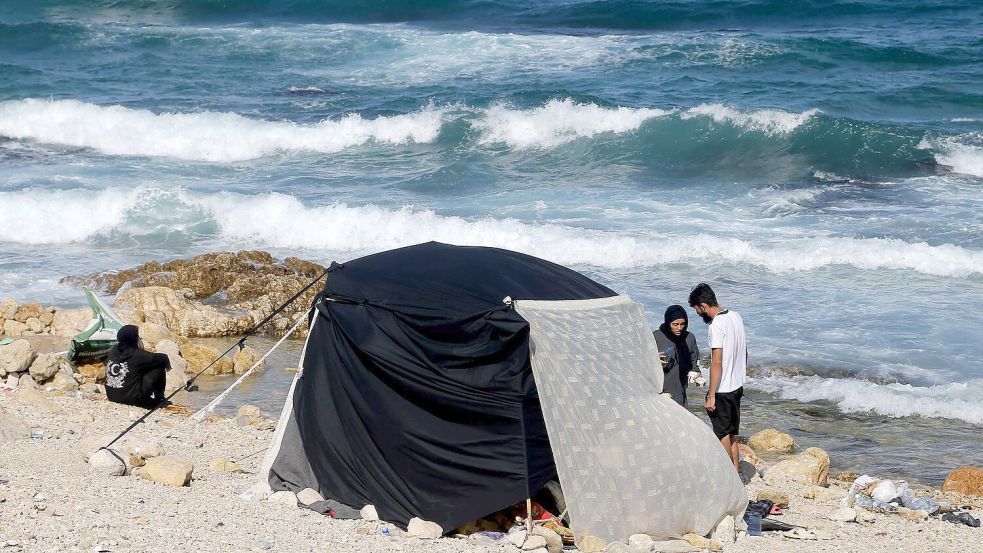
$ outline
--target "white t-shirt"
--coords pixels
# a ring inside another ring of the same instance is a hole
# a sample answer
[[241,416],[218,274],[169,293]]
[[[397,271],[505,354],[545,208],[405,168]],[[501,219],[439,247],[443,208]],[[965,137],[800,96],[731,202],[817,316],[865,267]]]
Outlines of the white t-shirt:
[[731,311],[720,311],[713,319],[708,329],[708,338],[710,349],[722,348],[722,365],[721,378],[717,392],[724,393],[735,391],[744,385],[746,378],[747,354],[745,330],[742,318],[738,313]]

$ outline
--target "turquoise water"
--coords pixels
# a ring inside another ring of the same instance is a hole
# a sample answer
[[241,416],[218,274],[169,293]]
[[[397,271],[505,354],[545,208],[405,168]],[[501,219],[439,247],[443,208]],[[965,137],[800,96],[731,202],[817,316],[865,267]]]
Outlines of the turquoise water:
[[[822,406],[830,416],[978,428],[983,422],[983,193],[983,9],[978,2],[692,2],[478,1],[400,2],[134,1],[0,3],[0,295],[63,305],[82,305],[79,290],[57,283],[61,277],[222,249],[259,248],[327,263],[426,240],[509,247],[571,266],[645,304],[653,325],[700,280],[712,282],[723,304],[742,313],[748,327],[755,393],[784,404]],[[798,375],[770,370],[780,365],[798,366]],[[705,345],[705,331],[698,319],[692,328]]]

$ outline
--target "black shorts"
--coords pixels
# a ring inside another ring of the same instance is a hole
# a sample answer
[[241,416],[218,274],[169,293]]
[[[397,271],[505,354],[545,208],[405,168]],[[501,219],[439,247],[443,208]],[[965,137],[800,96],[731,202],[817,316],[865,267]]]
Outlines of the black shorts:
[[741,400],[743,396],[743,387],[731,392],[719,393],[715,393],[715,411],[706,411],[710,419],[713,431],[719,440],[729,435],[735,435],[739,434],[740,419],[740,410]]

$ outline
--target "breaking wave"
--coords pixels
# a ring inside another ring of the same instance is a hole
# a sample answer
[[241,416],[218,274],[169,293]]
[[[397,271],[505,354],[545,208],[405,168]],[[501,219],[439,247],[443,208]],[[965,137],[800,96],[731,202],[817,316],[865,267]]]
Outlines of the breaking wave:
[[[343,204],[307,206],[294,196],[276,193],[245,195],[226,192],[211,194],[145,188],[94,192],[81,190],[55,191],[26,190],[0,193],[0,200],[11,215],[0,219],[0,241],[34,244],[55,244],[94,240],[132,240],[141,236],[203,233],[238,246],[313,250],[353,256],[434,240],[454,244],[481,245],[516,250],[563,264],[612,268],[654,267],[674,263],[720,263],[750,266],[775,273],[809,271],[834,266],[845,266],[860,270],[906,270],[943,277],[964,278],[983,274],[983,252],[948,244],[932,245],[895,239],[834,237],[748,241],[705,234],[662,234],[655,232],[620,232],[572,227],[554,223],[533,224],[512,219],[466,218],[406,207],[390,209],[372,205],[354,206]],[[96,210],[104,214],[98,218],[89,216]],[[64,213],[65,217],[51,218],[51,213]]]

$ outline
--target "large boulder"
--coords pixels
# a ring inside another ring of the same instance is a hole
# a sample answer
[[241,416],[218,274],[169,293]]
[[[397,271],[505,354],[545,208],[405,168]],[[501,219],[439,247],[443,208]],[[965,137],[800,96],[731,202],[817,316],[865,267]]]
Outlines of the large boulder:
[[64,392],[74,392],[79,390],[79,383],[69,368],[65,366],[62,366],[51,380],[50,385],[55,389]]
[[50,333],[59,336],[74,336],[80,333],[88,326],[92,318],[92,310],[87,308],[81,309],[62,309],[58,308],[53,314],[53,319],[51,324]]
[[145,349],[160,351],[157,347],[161,341],[167,341],[176,342],[178,337],[166,326],[149,322],[145,322],[139,325],[139,335]]
[[15,440],[29,438],[31,433],[30,429],[20,417],[0,407],[0,443],[6,443]]
[[745,444],[738,444],[738,447],[741,459],[753,465],[757,469],[761,469],[767,466],[765,462],[756,454],[752,448]]
[[104,383],[106,374],[106,363],[97,361],[84,363],[76,367],[77,371],[81,376],[84,382],[95,383]]
[[803,483],[824,486],[828,486],[829,466],[830,459],[827,453],[819,448],[811,447],[802,453],[780,461],[765,472],[765,482],[774,483],[784,480],[790,480]]
[[120,293],[116,299],[116,306],[128,307],[142,314],[142,318],[149,323],[161,325],[182,336],[200,337],[238,335],[246,332],[254,324],[250,315],[220,310],[210,305],[205,305],[191,298],[192,294],[185,290],[179,292],[167,287],[154,286],[139,288],[129,288]]
[[44,311],[42,305],[37,303],[25,303],[23,304],[19,305],[12,318],[18,322],[25,323],[32,318],[39,318]]
[[56,354],[44,353],[46,354],[38,354],[29,368],[29,373],[37,382],[42,383],[46,382],[54,377],[62,368],[64,357]]
[[8,337],[16,337],[28,334],[29,332],[28,328],[26,324],[12,319],[8,319],[3,322],[3,332]]
[[0,376],[6,376],[7,373],[19,373],[28,370],[31,365],[37,357],[37,353],[27,340],[19,339],[5,346],[0,346]]
[[795,443],[792,436],[772,428],[769,428],[758,432],[753,435],[747,443],[754,451],[786,454],[794,451]]
[[983,497],[983,471],[973,466],[962,466],[950,472],[947,476],[941,488],[943,492],[955,492],[970,496],[974,496]]
[[25,322],[27,329],[30,333],[36,335],[41,334],[45,331],[45,326],[41,319],[36,317],[31,317],[33,318],[28,318]]
[[174,391],[185,386],[189,380],[188,375],[189,365],[188,361],[181,357],[180,348],[177,343],[171,340],[162,340],[156,344],[156,352],[166,354],[169,359],[171,370],[167,372],[165,392],[169,395]]
[[242,349],[236,352],[233,358],[233,370],[235,374],[239,375],[243,374],[258,362],[257,370],[262,370],[266,365],[265,361],[260,361],[262,356],[255,350],[249,346],[244,346]]
[[163,456],[148,459],[140,471],[140,476],[149,480],[177,487],[181,487],[189,484],[192,476],[194,465],[189,460],[174,456]]
[[16,301],[11,298],[5,298],[2,300],[0,300],[0,319],[13,319],[18,307]]
[[[214,360],[219,356],[221,352],[214,348],[204,345],[187,342],[180,344],[179,349],[180,354],[187,362],[187,372],[190,374],[196,374],[207,367]],[[232,374],[234,369],[233,366],[233,361],[226,356],[223,356],[204,373],[211,375]]]

